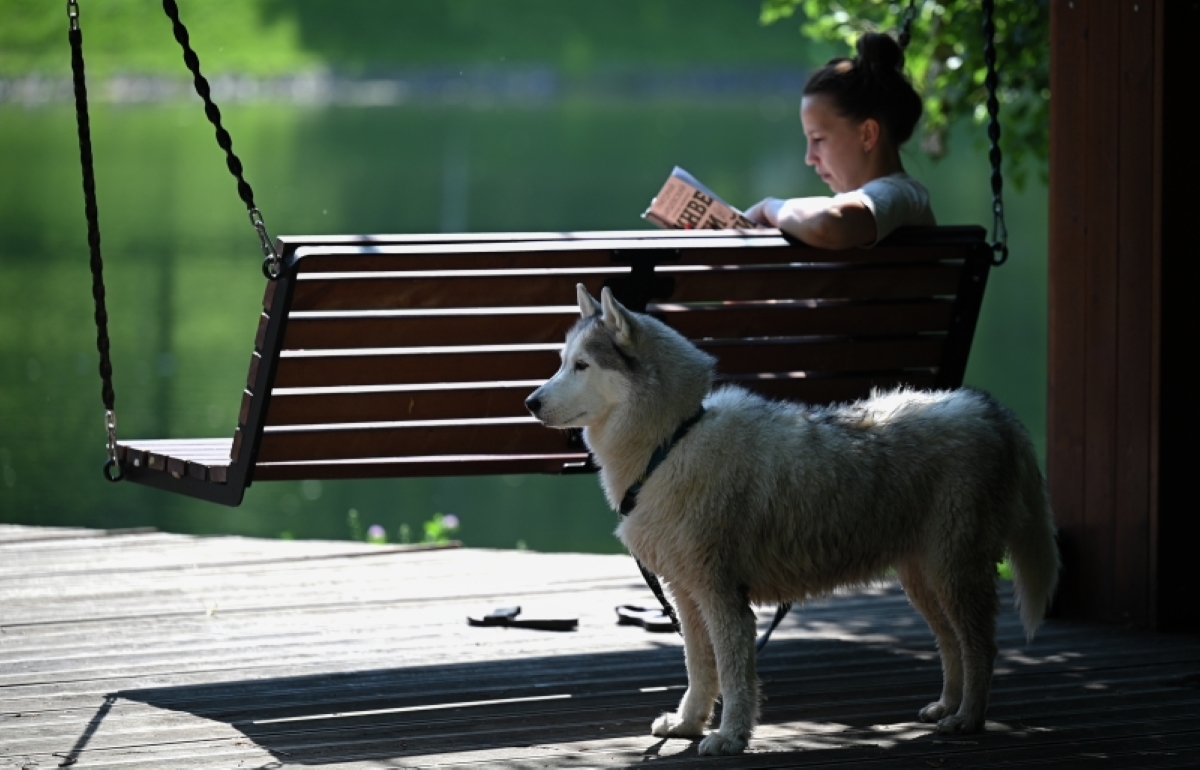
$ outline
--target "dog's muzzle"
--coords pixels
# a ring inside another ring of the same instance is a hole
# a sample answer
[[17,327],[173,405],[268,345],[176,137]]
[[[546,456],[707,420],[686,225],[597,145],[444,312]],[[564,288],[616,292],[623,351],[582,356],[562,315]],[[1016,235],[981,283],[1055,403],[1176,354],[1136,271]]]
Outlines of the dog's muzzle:
[[525,405],[532,415],[540,419],[539,413],[543,405],[536,392],[525,400]]

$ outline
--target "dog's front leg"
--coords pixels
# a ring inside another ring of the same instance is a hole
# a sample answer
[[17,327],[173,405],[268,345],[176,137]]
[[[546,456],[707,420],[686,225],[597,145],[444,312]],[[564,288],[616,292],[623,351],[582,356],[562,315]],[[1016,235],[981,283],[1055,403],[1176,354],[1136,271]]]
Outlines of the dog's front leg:
[[706,621],[714,648],[719,676],[722,701],[722,715],[719,729],[708,736],[700,743],[699,753],[703,755],[724,755],[741,753],[747,745],[758,718],[759,700],[759,684],[755,669],[755,617],[744,595],[739,593],[713,594],[697,597]]
[[684,639],[685,660],[688,677],[688,687],[681,701],[678,711],[663,714],[652,724],[652,734],[661,737],[701,737],[710,720],[719,688],[716,662],[712,644],[699,608],[686,590],[672,587]]

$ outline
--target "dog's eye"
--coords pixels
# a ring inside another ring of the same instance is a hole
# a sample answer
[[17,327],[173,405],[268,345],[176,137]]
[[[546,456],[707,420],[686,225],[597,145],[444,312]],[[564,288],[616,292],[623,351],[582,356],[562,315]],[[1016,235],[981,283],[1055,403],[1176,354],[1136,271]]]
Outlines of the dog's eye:
[[587,362],[581,360],[575,362],[574,371],[581,372],[587,369],[589,365]]

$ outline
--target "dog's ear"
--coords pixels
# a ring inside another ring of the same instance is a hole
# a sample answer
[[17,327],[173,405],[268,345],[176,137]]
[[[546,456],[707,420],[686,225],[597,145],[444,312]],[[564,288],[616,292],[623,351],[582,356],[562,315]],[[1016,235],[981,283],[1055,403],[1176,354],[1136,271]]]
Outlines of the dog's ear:
[[588,318],[597,315],[601,313],[601,307],[590,294],[582,282],[577,285],[577,298],[582,318]]
[[602,291],[601,302],[603,313],[602,321],[615,335],[619,344],[626,345],[631,344],[634,324],[629,311],[617,302],[609,288],[605,287]]

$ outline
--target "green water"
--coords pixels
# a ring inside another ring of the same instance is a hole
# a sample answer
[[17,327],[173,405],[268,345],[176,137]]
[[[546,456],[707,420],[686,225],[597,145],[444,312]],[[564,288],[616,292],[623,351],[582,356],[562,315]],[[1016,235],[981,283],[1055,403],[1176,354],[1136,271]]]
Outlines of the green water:
[[[776,100],[677,104],[566,100],[546,106],[343,108],[236,106],[223,111],[271,232],[284,234],[625,229],[643,227],[638,215],[674,164],[684,166],[728,198],[745,206],[766,195],[825,193],[806,166],[794,108]],[[111,527],[147,525],[180,532],[347,538],[347,512],[355,508],[363,525],[382,524],[392,540],[403,523],[415,531],[436,512],[455,513],[463,523],[459,535],[468,545],[605,552],[620,550],[611,533],[615,521],[593,477],[515,477],[258,484],[239,509],[229,509],[128,484],[109,485],[102,479],[103,425],[73,112],[63,105],[32,109],[0,105],[0,522]],[[198,106],[93,107],[93,126],[120,434],[129,437],[230,436],[233,430],[263,288],[257,242]],[[1044,447],[1046,328],[1046,191],[1035,185],[1007,195],[1013,259],[992,276],[966,379],[1013,407]],[[962,131],[945,162],[909,158],[909,171],[928,182],[941,223],[991,223],[984,152]]]

